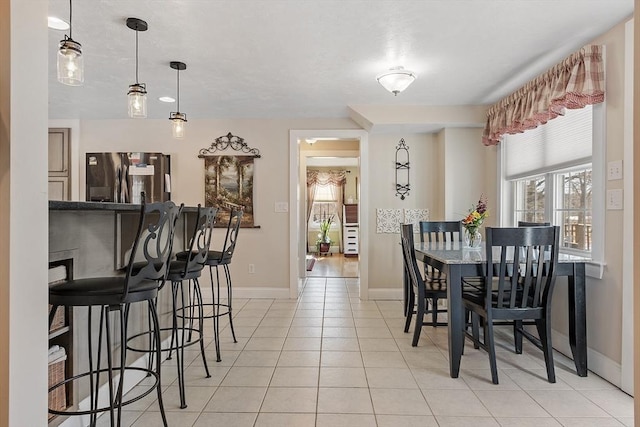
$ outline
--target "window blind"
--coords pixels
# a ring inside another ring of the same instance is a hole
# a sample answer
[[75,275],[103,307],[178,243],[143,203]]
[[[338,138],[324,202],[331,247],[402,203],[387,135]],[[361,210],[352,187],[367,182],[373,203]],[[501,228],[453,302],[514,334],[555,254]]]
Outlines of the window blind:
[[505,179],[511,180],[543,174],[548,172],[572,167],[591,162],[593,133],[592,128],[592,105],[583,108],[572,110],[567,109],[564,116],[560,116],[534,129],[526,131],[522,134],[506,135],[504,139],[505,161]]

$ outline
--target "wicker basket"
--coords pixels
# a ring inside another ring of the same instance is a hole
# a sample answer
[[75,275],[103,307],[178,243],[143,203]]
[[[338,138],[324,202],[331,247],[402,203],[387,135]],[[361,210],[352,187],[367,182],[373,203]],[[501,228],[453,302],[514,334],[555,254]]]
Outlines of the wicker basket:
[[[49,387],[64,381],[65,377],[66,356],[63,359],[48,365],[48,383]],[[66,409],[66,385],[63,385],[48,393],[48,407],[57,410],[62,410]],[[49,419],[53,418],[55,414],[49,414]]]
[[[65,307],[61,306],[58,306],[52,323],[49,331],[50,333],[61,328],[65,326],[65,317],[64,315],[65,311]],[[49,311],[51,311],[52,307],[53,306],[49,305]]]

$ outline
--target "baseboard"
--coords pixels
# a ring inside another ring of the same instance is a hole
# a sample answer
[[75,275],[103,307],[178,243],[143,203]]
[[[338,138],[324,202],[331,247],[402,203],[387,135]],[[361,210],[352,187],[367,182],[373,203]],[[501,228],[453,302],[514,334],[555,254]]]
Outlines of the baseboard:
[[[255,299],[290,299],[290,292],[289,288],[261,287],[237,287],[233,286],[233,298],[248,299],[252,298]],[[203,296],[211,296],[211,287],[202,287],[201,289]],[[226,290],[220,292],[223,292],[223,298],[226,298]]]
[[[146,378],[146,374],[140,371],[132,370],[126,374],[123,389],[124,395]],[[90,415],[83,415],[81,416],[70,416],[65,420],[59,424],[59,427],[87,427],[90,423]],[[109,397],[108,383],[104,383],[99,390],[99,406],[107,406]],[[145,354],[127,366],[147,369],[148,364],[148,354]],[[81,401],[78,405],[79,410],[88,410],[90,407],[90,398],[88,397]],[[169,337],[162,342],[161,347],[165,348],[171,346],[171,337]],[[119,379],[119,375],[114,378],[114,383],[117,384]],[[163,355],[163,362],[165,358],[166,351]],[[109,412],[105,412],[99,415],[103,415]]]
[[[621,365],[599,352],[590,348],[587,348],[588,371],[589,370],[616,386],[621,388]],[[556,351],[558,351],[573,360],[571,352],[569,337],[557,331],[552,330],[552,336],[553,346]]]
[[369,288],[368,291],[370,300],[402,300],[403,296],[403,290],[396,288]]

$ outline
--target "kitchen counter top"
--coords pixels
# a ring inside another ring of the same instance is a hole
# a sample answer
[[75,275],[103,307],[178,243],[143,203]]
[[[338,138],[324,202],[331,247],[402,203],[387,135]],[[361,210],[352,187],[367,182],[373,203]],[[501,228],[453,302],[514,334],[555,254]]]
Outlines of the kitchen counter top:
[[[119,203],[103,202],[68,201],[49,201],[49,210],[58,210],[65,211],[63,210],[78,211],[116,211],[120,212],[129,211],[133,212],[140,210],[140,205],[138,204]],[[184,206],[183,211],[186,212],[197,212],[197,207]]]

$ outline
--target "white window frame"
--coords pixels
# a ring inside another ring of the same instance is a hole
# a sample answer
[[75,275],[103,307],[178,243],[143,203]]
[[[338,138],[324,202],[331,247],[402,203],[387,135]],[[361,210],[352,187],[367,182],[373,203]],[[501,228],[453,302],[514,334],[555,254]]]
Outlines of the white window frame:
[[[605,125],[606,119],[606,101],[592,106],[592,133],[593,137],[591,166],[592,170],[592,231],[591,262],[587,263],[586,273],[589,277],[602,278],[605,264],[604,255],[605,196],[606,182],[605,166],[606,162],[606,129]],[[515,182],[505,180],[505,151],[501,143],[498,147],[498,192],[500,199],[498,210],[500,216],[498,221],[501,226],[516,226],[515,195]],[[555,210],[554,200],[549,198],[548,193],[557,191],[554,178],[555,174],[570,170],[583,169],[585,165],[575,167],[555,170],[544,174],[545,178],[545,218],[553,223]],[[574,249],[566,248],[561,248],[561,252],[570,253],[576,253]],[[541,174],[534,174],[530,177],[541,176]],[[585,251],[579,251],[580,254],[585,254]]]

